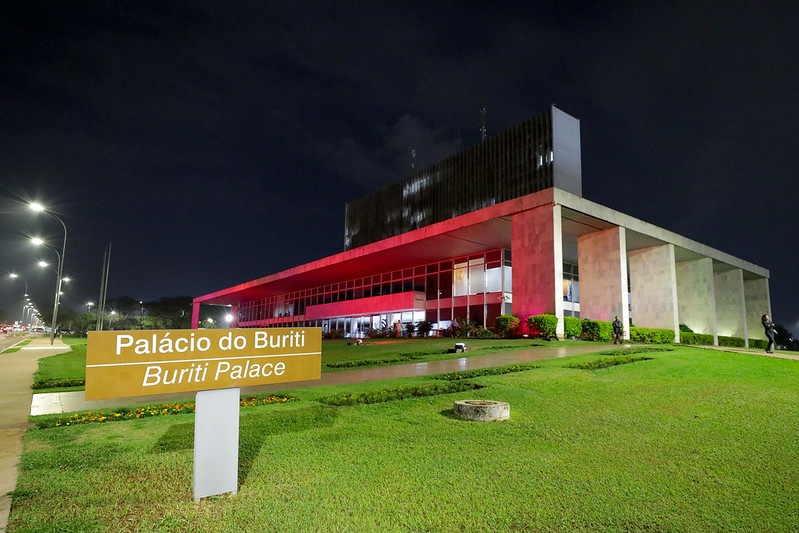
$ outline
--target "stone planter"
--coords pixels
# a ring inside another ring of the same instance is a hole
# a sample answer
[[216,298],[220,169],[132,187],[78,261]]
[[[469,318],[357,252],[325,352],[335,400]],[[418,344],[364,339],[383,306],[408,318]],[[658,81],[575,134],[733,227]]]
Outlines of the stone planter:
[[454,412],[461,418],[469,420],[482,421],[491,421],[504,420],[509,418],[509,403],[489,400],[459,400],[454,403]]

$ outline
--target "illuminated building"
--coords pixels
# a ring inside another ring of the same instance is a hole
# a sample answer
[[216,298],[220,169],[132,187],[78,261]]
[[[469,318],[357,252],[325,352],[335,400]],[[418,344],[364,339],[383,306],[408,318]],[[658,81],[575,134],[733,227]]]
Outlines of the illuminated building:
[[194,328],[201,304],[230,305],[239,327],[314,326],[351,335],[429,320],[436,329],[446,329],[456,317],[490,328],[499,314],[512,313],[524,319],[533,314],[550,313],[559,317],[559,335],[563,333],[564,315],[610,321],[618,315],[625,324],[679,331],[681,322],[699,333],[761,339],[760,315],[770,312],[769,270],[583,198],[579,121],[554,107],[542,114],[347,205],[344,252],[194,299]]

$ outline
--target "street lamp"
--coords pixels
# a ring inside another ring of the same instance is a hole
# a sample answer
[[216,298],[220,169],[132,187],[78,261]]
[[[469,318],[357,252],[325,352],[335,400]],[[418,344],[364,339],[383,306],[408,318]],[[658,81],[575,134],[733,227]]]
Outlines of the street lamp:
[[[28,285],[26,281],[21,278],[15,273],[10,273],[9,276],[13,279],[17,279],[17,278],[25,284],[25,292],[24,296],[27,300],[28,296]],[[25,320],[25,306],[23,306],[23,319],[22,317],[23,323]]]
[[31,203],[30,208],[35,211],[39,212],[43,212],[56,219],[63,226],[64,234],[61,254],[59,254],[59,262],[57,270],[57,282],[51,328],[50,342],[53,346],[55,332],[57,325],[57,319],[59,300],[59,294],[61,290],[63,263],[67,238],[67,229],[65,224],[62,219],[52,212],[46,209],[40,203]]

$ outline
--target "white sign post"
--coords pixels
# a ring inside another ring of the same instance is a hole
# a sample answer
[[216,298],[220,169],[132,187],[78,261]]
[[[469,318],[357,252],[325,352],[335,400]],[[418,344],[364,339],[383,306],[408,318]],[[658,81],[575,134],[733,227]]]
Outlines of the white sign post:
[[239,422],[240,388],[235,388],[203,391],[196,392],[194,446],[193,493],[195,502],[205,497],[228,492],[236,493],[238,476]]

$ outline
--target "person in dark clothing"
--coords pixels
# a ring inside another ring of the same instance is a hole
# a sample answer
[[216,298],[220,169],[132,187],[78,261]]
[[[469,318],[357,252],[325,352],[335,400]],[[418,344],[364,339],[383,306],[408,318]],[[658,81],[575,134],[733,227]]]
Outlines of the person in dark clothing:
[[616,316],[612,324],[614,344],[618,343],[623,344],[622,336],[623,334],[623,326],[618,316]]
[[775,345],[775,336],[776,332],[774,323],[770,319],[769,314],[762,315],[762,324],[765,330],[765,334],[768,339],[768,344],[766,349],[766,353],[773,354],[773,349]]

